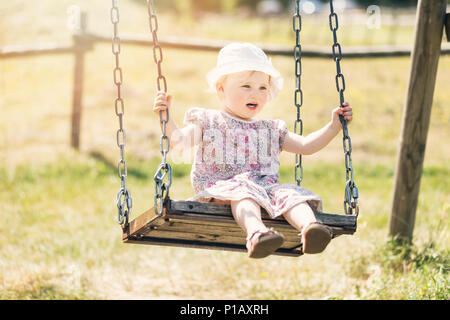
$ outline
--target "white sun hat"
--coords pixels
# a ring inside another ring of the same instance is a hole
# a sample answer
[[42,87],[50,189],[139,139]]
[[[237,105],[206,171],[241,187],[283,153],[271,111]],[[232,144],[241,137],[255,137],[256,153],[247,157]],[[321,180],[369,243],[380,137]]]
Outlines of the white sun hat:
[[221,49],[218,55],[217,66],[208,72],[206,78],[211,90],[216,91],[216,82],[222,77],[229,74],[245,71],[259,71],[271,76],[270,86],[271,98],[275,98],[279,93],[283,86],[283,79],[279,71],[272,66],[271,60],[267,58],[266,54],[258,47],[250,43],[241,43],[235,42],[227,45]]

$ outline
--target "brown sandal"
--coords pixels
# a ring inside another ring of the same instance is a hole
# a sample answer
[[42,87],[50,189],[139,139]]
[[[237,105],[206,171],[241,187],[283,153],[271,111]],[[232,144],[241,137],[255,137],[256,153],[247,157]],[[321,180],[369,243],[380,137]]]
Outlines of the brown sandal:
[[[272,229],[269,229],[267,232],[257,231],[253,233],[246,238],[247,242],[246,246],[248,250],[248,257],[253,258],[262,258],[266,257],[271,254],[276,250],[283,244],[284,240],[284,236]],[[253,239],[257,233],[259,234],[256,239],[257,240]]]
[[333,235],[333,234],[330,228],[318,222],[313,222],[308,225],[304,227],[302,233],[300,234],[302,239],[303,249],[302,248],[303,253],[311,254],[315,254],[323,252],[331,240]]

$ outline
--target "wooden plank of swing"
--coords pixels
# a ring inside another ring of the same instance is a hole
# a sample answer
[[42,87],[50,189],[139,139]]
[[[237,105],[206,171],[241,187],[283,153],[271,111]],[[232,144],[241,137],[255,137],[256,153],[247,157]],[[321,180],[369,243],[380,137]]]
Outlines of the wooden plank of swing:
[[[170,200],[170,211],[188,212],[206,214],[211,214],[215,216],[225,216],[233,219],[230,205],[220,204],[222,203],[202,202],[186,201]],[[316,220],[331,227],[355,228],[356,224],[356,217],[349,215],[334,214],[318,212],[315,212]],[[270,218],[270,217],[264,208],[261,208],[261,215],[263,220],[270,224],[279,224],[287,227],[288,228],[292,228],[283,217],[280,216],[274,219]]]
[[[163,224],[162,228],[154,229],[143,235],[136,237],[124,237],[124,242],[127,243],[155,245],[195,248],[232,251],[246,252],[245,241],[245,236],[243,233],[241,237],[226,236],[213,232],[209,233],[201,232],[189,232],[185,230],[179,232],[173,231],[169,226],[165,231]],[[297,236],[297,242],[285,242],[282,247],[277,250],[274,254],[276,255],[291,256],[298,256],[302,254],[301,247],[300,238]],[[210,225],[202,224],[203,228],[214,227]],[[179,224],[181,229],[183,224]],[[235,228],[234,226],[230,228]]]
[[[141,234],[134,236],[124,236],[124,242],[128,243],[169,246],[208,249],[246,252],[245,241],[245,235],[236,224],[232,224],[227,228],[222,225],[222,230],[218,230],[217,225],[205,223],[199,224],[197,228],[193,228],[182,221],[174,219],[168,220],[162,217],[157,217],[152,221],[159,220],[164,220],[166,223]],[[283,245],[275,254],[289,256],[298,256],[302,254],[300,248],[300,238],[295,234],[294,240],[297,242],[290,241],[286,241]],[[288,236],[284,233],[285,237]]]
[[[124,230],[123,237],[123,242],[128,243],[171,246],[238,251],[245,252],[245,235],[241,229],[235,222],[231,215],[229,217],[211,214],[185,213],[175,212],[170,209],[170,201],[164,211],[163,216],[157,216],[154,212],[154,207],[129,223]],[[296,230],[290,227],[286,233],[286,228],[282,229],[276,228],[283,233],[288,240],[282,246],[275,254],[279,255],[298,256],[302,254],[300,247],[301,243]]]
[[[218,203],[169,200],[162,216],[157,216],[152,208],[129,223],[124,230],[123,239],[124,243],[134,243],[196,248],[229,250],[234,251],[246,251],[245,244],[245,234],[233,219],[230,206]],[[274,254],[293,256],[301,255],[301,244],[298,232],[282,218],[271,219],[263,208],[262,213],[263,222],[268,226],[282,233],[286,239],[285,244]],[[356,228],[356,217],[352,216],[336,215],[317,213],[316,216],[318,220],[332,227],[336,236],[342,234],[352,234]]]
[[[168,223],[157,228],[151,231],[153,236],[160,237],[168,237],[172,238],[177,237],[181,237],[192,240],[198,240],[216,242],[221,242],[237,244],[243,244],[243,240],[246,236],[240,227],[235,224],[230,225],[226,227],[224,226],[219,226],[210,224],[205,227],[205,223],[197,224],[176,219],[171,219]],[[285,231],[278,228],[278,231],[282,232],[285,237],[285,242],[282,247],[289,248],[294,247],[300,244],[298,233],[294,229]]]

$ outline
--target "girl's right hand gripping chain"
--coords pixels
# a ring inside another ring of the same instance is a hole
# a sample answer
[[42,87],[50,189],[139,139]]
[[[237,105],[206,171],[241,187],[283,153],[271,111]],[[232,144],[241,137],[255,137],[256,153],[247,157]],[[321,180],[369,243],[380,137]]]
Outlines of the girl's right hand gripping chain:
[[170,108],[171,102],[172,100],[172,96],[161,90],[162,91],[158,91],[156,96],[154,100],[153,111],[158,114],[159,114],[159,112]]

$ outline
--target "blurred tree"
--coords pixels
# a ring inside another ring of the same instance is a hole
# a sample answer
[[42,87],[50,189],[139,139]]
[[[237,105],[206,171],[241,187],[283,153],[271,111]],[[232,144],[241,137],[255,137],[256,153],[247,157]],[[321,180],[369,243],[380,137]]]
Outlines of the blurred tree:
[[416,6],[418,0],[355,0],[357,3],[361,5],[366,7],[370,5],[374,5],[390,7],[403,7]]
[[221,3],[221,11],[226,13],[230,13],[234,11],[238,8],[238,4],[240,0],[228,0],[224,1],[220,1]]
[[222,2],[224,2],[225,1],[209,0],[191,0],[192,9],[196,12],[206,11],[207,12],[220,12],[222,8]]
[[[416,6],[418,0],[352,0],[364,7],[371,5],[387,6],[394,7],[401,7]],[[259,2],[264,0],[237,0],[237,6],[244,6],[252,8],[256,8]],[[291,3],[295,0],[277,0],[282,4],[284,8],[288,8],[290,3]],[[325,3],[329,3],[329,0],[318,0]],[[226,1],[228,0],[221,0]],[[307,1],[303,0],[301,1]]]
[[[246,7],[252,9],[256,9],[258,5],[262,0],[161,0],[155,2],[157,7],[162,10],[174,10],[179,13],[188,12],[195,16],[201,12],[226,12],[230,13],[241,7]],[[401,7],[416,6],[418,0],[352,0],[363,7],[366,7],[370,5],[376,5],[388,7]],[[276,0],[286,9],[287,9],[294,0]],[[132,0],[134,1],[145,4],[145,2],[141,0]],[[330,0],[318,0],[327,4]]]
[[[238,6],[244,6],[248,7],[252,9],[255,9],[260,2],[264,0],[238,0]],[[276,0],[285,8],[287,8],[292,1],[293,0]]]

